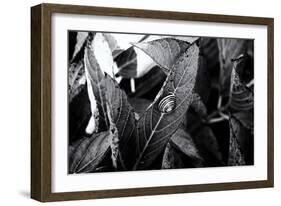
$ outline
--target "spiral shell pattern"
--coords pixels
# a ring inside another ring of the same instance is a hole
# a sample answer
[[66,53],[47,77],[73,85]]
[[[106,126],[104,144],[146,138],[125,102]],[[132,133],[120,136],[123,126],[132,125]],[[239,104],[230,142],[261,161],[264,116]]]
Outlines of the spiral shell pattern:
[[168,95],[161,100],[158,105],[158,109],[163,113],[169,113],[173,111],[176,105],[176,98],[174,94],[173,93],[169,93],[169,95]]

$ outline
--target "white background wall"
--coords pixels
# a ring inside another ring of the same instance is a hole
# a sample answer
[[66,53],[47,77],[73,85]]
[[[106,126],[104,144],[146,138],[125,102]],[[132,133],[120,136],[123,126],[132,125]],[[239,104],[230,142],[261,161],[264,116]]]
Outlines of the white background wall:
[[[1,25],[0,40],[0,94],[1,98],[0,103],[0,188],[0,201],[1,205],[39,205],[40,203],[29,199],[30,169],[30,7],[42,2],[35,0],[24,1],[8,0],[2,0],[0,8],[0,21]],[[104,200],[97,200],[49,203],[47,205],[132,205],[214,205],[218,206],[223,205],[234,206],[247,204],[252,205],[258,204],[263,205],[280,205],[281,195],[281,168],[280,164],[281,150],[281,128],[279,124],[281,123],[280,115],[281,93],[278,88],[281,86],[281,74],[279,69],[281,66],[281,47],[280,43],[281,31],[281,15],[279,1],[273,0],[188,0],[107,0],[87,0],[81,1],[67,0],[55,1],[44,1],[52,3],[66,3],[102,6],[135,8],[161,10],[229,14],[235,15],[266,16],[275,18],[275,130],[275,189],[267,189],[245,190],[200,193],[173,195],[142,197],[108,199]]]

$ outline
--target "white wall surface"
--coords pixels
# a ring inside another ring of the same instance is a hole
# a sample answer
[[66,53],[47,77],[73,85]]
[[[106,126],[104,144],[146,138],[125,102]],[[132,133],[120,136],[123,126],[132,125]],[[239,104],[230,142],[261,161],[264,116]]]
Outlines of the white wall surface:
[[[24,1],[8,0],[2,0],[0,8],[0,22],[1,26],[0,39],[0,89],[1,93],[0,110],[0,158],[1,162],[0,171],[0,205],[14,205],[29,206],[41,204],[29,198],[30,172],[30,53],[30,7],[42,2],[35,0]],[[45,205],[82,205],[116,205],[159,205],[163,206],[168,205],[214,205],[218,206],[225,205],[231,206],[246,205],[280,205],[281,195],[281,168],[280,164],[281,150],[281,129],[280,125],[281,121],[280,117],[281,93],[279,89],[281,85],[281,74],[279,69],[281,66],[281,47],[280,43],[281,31],[281,15],[279,1],[273,0],[167,0],[88,0],[81,1],[66,0],[44,2],[48,3],[59,3],[78,4],[113,7],[136,8],[147,9],[179,11],[239,15],[275,17],[275,60],[274,64],[275,68],[275,188],[214,192],[186,194],[122,198],[111,199],[48,203]]]

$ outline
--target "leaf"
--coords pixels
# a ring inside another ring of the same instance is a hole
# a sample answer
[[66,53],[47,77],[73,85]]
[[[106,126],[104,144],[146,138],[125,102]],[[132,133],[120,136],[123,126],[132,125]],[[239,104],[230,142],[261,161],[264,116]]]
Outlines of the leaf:
[[[177,60],[186,50],[190,45],[188,42],[175,39],[171,38],[163,38],[161,39],[156,40],[149,42],[144,42],[136,44],[132,44],[136,47],[142,50],[143,51],[155,61],[159,66],[163,68],[163,69],[166,74],[170,71]],[[198,38],[194,40],[194,41],[198,39]]]
[[135,119],[134,111],[132,107],[128,101],[125,92],[120,89],[116,81],[115,81],[108,76],[104,76],[103,83],[107,90],[106,94],[106,98],[110,106],[111,110],[111,121],[115,124],[118,131],[119,141],[120,158],[121,158],[124,164],[123,166],[127,167],[131,166],[132,162],[133,154],[132,150],[133,150],[135,146],[135,142],[131,143],[130,141],[135,139],[135,133],[134,129],[136,124]]
[[131,87],[129,87],[129,80],[127,80],[123,79],[123,80],[120,84],[121,87],[125,89],[128,96],[131,97],[135,97],[146,98],[150,100],[153,100],[162,86],[165,81],[167,76],[162,70],[162,69],[157,66],[153,68],[148,72],[148,73],[143,76],[139,78],[134,79],[135,81],[135,92],[131,92]]
[[203,160],[194,142],[190,135],[182,129],[180,128],[172,135],[171,139],[171,143],[175,145],[178,149],[186,155],[191,158],[192,162],[192,164],[196,167],[202,167],[203,165]]
[[119,69],[119,70],[117,74],[125,78],[133,78],[137,76],[137,55],[133,47],[131,47],[126,50],[122,52],[115,58],[114,59]]
[[81,50],[82,49],[89,34],[88,32],[77,32],[76,41],[76,43],[72,58],[71,62],[72,61],[73,61],[76,56]]
[[[144,169],[150,166],[154,159],[164,150],[165,146],[170,138],[181,123],[188,108],[191,103],[192,97],[192,92],[194,87],[196,75],[197,74],[199,49],[196,44],[192,44],[182,56],[178,60],[174,65],[162,88],[156,97],[153,104],[147,109],[143,116],[138,122],[137,128],[138,138],[138,149],[137,147],[138,158],[133,169]],[[172,92],[175,96],[176,106],[172,112],[167,114],[159,112],[158,105],[162,98],[171,93]]]
[[162,161],[162,165],[161,168],[164,169],[184,168],[184,164],[182,160],[179,155],[173,148],[170,143],[167,143],[167,145],[165,149]]
[[83,85],[80,92],[75,96],[73,98],[69,103],[68,112],[69,113],[68,126],[69,142],[71,143],[79,138],[80,138],[85,135],[85,128],[89,121],[92,115],[91,113],[91,109],[90,102],[88,97],[87,86]]
[[233,67],[233,63],[232,60],[246,53],[247,52],[247,48],[249,41],[241,39],[220,38],[218,39],[217,39],[219,51],[220,51],[220,55],[219,56],[221,68],[220,77],[221,93],[225,96],[229,96],[231,82],[230,81],[231,76]]
[[92,90],[89,94],[93,93],[95,98],[96,103],[98,107],[99,115],[99,131],[103,130],[109,130],[109,123],[107,118],[106,105],[106,88],[104,80],[103,82],[104,76],[104,71],[108,71],[108,68],[113,68],[113,62],[111,52],[108,52],[109,50],[108,44],[105,41],[101,34],[96,34],[91,42],[90,41],[85,49],[85,54],[84,58],[85,68],[87,80],[87,84],[89,84],[88,88]]
[[120,48],[117,41],[111,33],[102,33],[104,38],[105,38],[112,53],[112,55],[115,51],[120,49]]
[[191,44],[192,43],[198,39],[198,37],[186,36],[175,36],[177,35],[173,36],[159,35],[148,35],[148,37],[141,42],[149,42],[162,39],[166,39],[168,38],[177,40],[184,41]]
[[139,49],[137,48],[131,47],[126,51],[125,51],[114,60],[117,61],[118,69],[119,69],[118,74],[119,75],[125,78],[137,78],[141,77],[151,70],[157,64],[151,58]]
[[[230,143],[228,163],[230,165],[238,165],[253,164],[253,136],[254,124],[253,126],[254,116],[253,114],[254,110],[254,96],[253,91],[241,82],[239,74],[241,75],[245,60],[244,56],[240,56],[239,58],[234,60],[234,68],[232,72],[231,85],[231,101],[230,106],[231,108],[229,124],[230,130]],[[241,71],[239,73],[236,71]]]
[[247,111],[253,109],[254,105],[254,95],[252,90],[242,83],[241,84],[240,78],[237,72],[237,67],[238,69],[241,64],[241,60],[242,62],[244,61],[239,59],[234,62],[234,68],[232,73],[231,84],[231,108],[237,111]]
[[[130,144],[130,139],[134,139],[134,134],[135,120],[133,108],[131,106],[128,102],[126,94],[120,89],[116,81],[115,81],[108,75],[104,75],[101,68],[108,66],[112,66],[112,64],[102,63],[102,61],[112,61],[112,55],[107,52],[103,53],[104,54],[103,58],[96,58],[96,54],[101,52],[102,48],[107,46],[106,44],[101,47],[97,47],[101,44],[99,41],[103,41],[101,37],[96,35],[91,43],[87,46],[85,54],[85,59],[86,71],[89,72],[89,82],[92,86],[92,90],[96,100],[98,106],[99,116],[99,126],[100,130],[110,130],[110,123],[108,117],[107,106],[107,102],[111,109],[112,117],[111,115],[112,121],[115,124],[118,131],[120,154],[124,159],[125,163],[123,164],[131,164],[131,156],[126,154],[127,150],[133,149],[127,145]],[[124,157],[122,155],[124,152]]]
[[207,114],[207,109],[205,105],[201,99],[201,97],[196,93],[194,93],[192,99],[191,109],[192,107],[194,111],[202,117],[206,116]]
[[93,86],[91,82],[91,78],[89,74],[88,69],[87,69],[85,73],[87,84],[88,97],[89,97],[91,109],[91,114],[92,114],[87,127],[86,128],[86,133],[91,134],[94,132],[98,132],[99,124],[99,112],[97,103],[96,98],[93,92]]
[[129,98],[128,100],[129,102],[133,107],[136,113],[137,112],[139,114],[141,114],[145,112],[148,107],[152,102],[152,101],[142,98]]
[[204,103],[209,103],[210,99],[211,101],[216,100],[216,97],[212,95],[213,91],[218,89],[218,79],[217,74],[219,70],[220,65],[218,59],[218,51],[217,42],[216,38],[201,37],[200,40],[200,48],[199,65],[197,77],[194,91],[199,94],[201,98]]
[[71,154],[70,159],[69,173],[86,173],[94,171],[103,159],[105,155],[108,150],[112,137],[109,131],[105,131],[105,132],[98,133],[94,133],[91,137],[85,137],[77,142],[70,150]]
[[232,117],[238,121],[245,129],[249,130],[252,135],[254,132],[254,117],[253,112],[255,111],[251,110],[250,111],[244,112],[238,112],[232,113]]
[[[115,169],[116,171],[118,167],[119,145],[119,141],[118,132],[115,122],[114,124],[113,115],[113,110],[112,106],[111,101],[107,101],[107,113],[110,125],[110,126],[109,130],[112,136],[112,139],[110,143],[111,153],[112,164]],[[109,99],[108,97],[107,99]]]
[[202,156],[202,157],[209,166],[212,166],[223,165],[223,160],[221,152],[219,148],[218,142],[216,137],[210,127],[204,126],[206,127],[201,128],[197,133],[192,136],[195,143]]
[[230,139],[229,150],[228,165],[231,166],[244,165],[246,164],[245,161],[244,155],[242,154],[240,145],[238,137],[242,134],[238,134],[240,133],[240,128],[238,124],[235,120],[231,118],[229,122],[230,128]]
[[85,84],[85,76],[84,78],[85,71],[83,63],[80,60],[80,62],[76,64],[76,63],[71,64],[68,70],[68,85],[69,101],[71,102],[75,96],[79,94]]
[[162,36],[152,35],[149,35],[145,36],[136,43],[130,43],[135,47],[130,47],[126,50],[117,55],[115,59],[120,70],[118,74],[125,78],[139,78],[146,74],[156,65],[154,58],[146,52],[143,52],[143,49],[137,47],[140,45],[148,43],[148,44],[153,41],[158,41],[162,39],[174,39],[176,42],[177,40],[184,41],[190,43],[194,42],[194,41],[199,38],[195,37],[191,37],[173,36]]

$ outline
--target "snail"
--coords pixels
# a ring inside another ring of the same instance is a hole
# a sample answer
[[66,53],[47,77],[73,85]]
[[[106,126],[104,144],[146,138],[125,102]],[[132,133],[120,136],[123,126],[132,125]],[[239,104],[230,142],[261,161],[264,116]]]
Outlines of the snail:
[[160,112],[164,113],[168,113],[172,112],[176,105],[176,98],[174,94],[170,92],[167,96],[162,99],[158,104],[158,108]]

